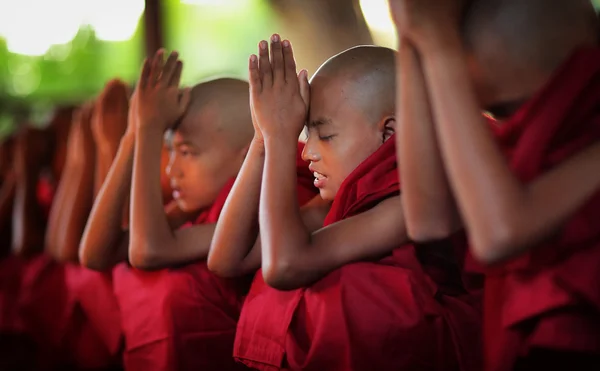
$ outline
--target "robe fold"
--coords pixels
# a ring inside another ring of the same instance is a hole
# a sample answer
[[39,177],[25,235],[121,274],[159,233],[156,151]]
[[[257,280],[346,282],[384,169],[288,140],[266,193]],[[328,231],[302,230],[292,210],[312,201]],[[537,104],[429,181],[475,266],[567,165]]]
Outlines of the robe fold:
[[[268,287],[260,274],[256,276],[240,316],[233,355],[248,366],[261,370],[289,369],[294,370],[479,370],[480,313],[470,302],[468,292],[463,288],[457,260],[453,258],[453,244],[449,241],[424,246],[402,245],[380,261],[353,263],[337,269],[307,288],[284,292]],[[393,137],[354,170],[343,183],[335,198],[323,226],[327,226],[373,208],[381,202],[400,193]]]
[[[125,336],[125,347],[124,364],[126,369],[137,370],[246,370],[245,366],[236,362],[233,357],[233,345],[238,317],[252,277],[226,279],[218,277],[208,270],[206,260],[178,267],[150,272],[139,271],[121,263],[114,270],[114,284],[122,318],[122,326]],[[304,144],[298,143],[298,199],[301,205],[319,193],[312,183],[313,178],[305,162],[299,157]],[[194,224],[209,224],[216,223],[233,184],[232,180],[226,186],[210,208],[201,214]]]
[[[531,251],[511,261],[487,269],[484,305],[484,325],[486,369],[490,371],[511,370],[515,368],[538,369],[542,363],[536,364],[531,359],[540,350],[549,352],[544,364],[557,365],[558,359],[552,353],[580,359],[586,355],[595,355],[596,361],[600,360],[600,190],[552,236]],[[530,182],[552,169],[571,156],[594,143],[600,143],[600,49],[578,50],[556,73],[549,83],[508,121],[493,128],[496,139],[505,155],[514,174],[524,183]]]

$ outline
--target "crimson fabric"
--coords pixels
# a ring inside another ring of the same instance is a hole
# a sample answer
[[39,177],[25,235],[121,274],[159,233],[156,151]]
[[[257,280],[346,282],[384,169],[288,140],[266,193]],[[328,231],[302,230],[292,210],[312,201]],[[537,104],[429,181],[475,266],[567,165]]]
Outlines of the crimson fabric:
[[50,210],[56,189],[56,185],[46,176],[41,176],[37,184],[36,191],[36,197],[39,204],[46,218],[49,216]]
[[[536,354],[552,351],[565,357],[582,358],[583,354],[600,356],[600,210],[600,191],[551,238],[537,248],[511,262],[490,268],[486,280],[484,307],[485,327],[486,369],[492,371],[512,370],[513,368],[537,370],[540,366],[534,359],[550,359]],[[532,181],[590,144],[600,141],[600,49],[578,50],[563,66],[545,88],[506,123],[494,129],[497,140],[508,159],[514,174],[525,183]]]
[[[233,355],[248,366],[261,370],[277,370],[281,368],[297,370],[478,370],[477,349],[480,324],[480,314],[458,295],[452,296],[445,293],[447,285],[442,280],[439,285],[425,272],[436,272],[437,279],[450,274],[432,258],[435,254],[426,245],[418,250],[410,244],[396,249],[387,257],[377,262],[365,262],[350,264],[336,270],[308,288],[285,292],[272,289],[265,284],[260,274],[256,275],[239,320]],[[394,137],[354,170],[341,186],[325,222],[327,226],[372,208],[389,197],[397,196],[400,190],[395,154]],[[448,243],[443,248],[452,251],[452,245]]]
[[[250,282],[249,278],[230,280],[219,278],[208,271],[205,260],[177,268],[148,272],[133,269],[122,263],[114,269],[114,286],[121,312],[126,347],[124,361],[126,370],[242,370],[247,368],[233,360],[232,351],[236,327],[242,303]],[[298,194],[299,202],[304,203],[318,193],[312,182],[313,178],[306,163],[299,158],[304,144],[298,143]],[[194,224],[216,223],[233,184],[232,180],[224,189],[210,209],[200,215]]]
[[[81,320],[79,325],[87,328],[76,333],[77,344],[79,352],[73,353],[86,355],[83,359],[95,359],[96,368],[101,367],[108,367],[118,363],[122,342],[122,335],[120,317],[117,300],[113,290],[112,279],[112,273],[97,272],[78,265],[67,264],[65,274],[66,284],[77,305]],[[94,339],[89,341],[90,347],[82,347],[88,337]]]
[[22,272],[25,260],[14,255],[10,255],[0,260],[0,334],[11,333],[20,333],[24,332],[24,327],[19,315],[18,300],[20,292],[21,280]]
[[[123,264],[114,269],[115,290],[121,311],[126,346],[124,358],[124,365],[127,370],[230,370],[245,369],[240,365],[235,363],[231,354],[236,324],[243,296],[247,290],[248,280],[243,279],[233,280],[220,278],[211,274],[204,260],[180,267],[149,272],[133,269]],[[233,184],[230,180],[213,205],[199,216],[194,224],[216,223]]]

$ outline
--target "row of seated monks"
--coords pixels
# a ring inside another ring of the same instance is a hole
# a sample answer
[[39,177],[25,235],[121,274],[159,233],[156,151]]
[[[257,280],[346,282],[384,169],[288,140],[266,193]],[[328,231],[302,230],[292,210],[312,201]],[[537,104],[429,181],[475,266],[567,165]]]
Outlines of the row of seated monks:
[[175,51],[165,58],[163,50],[146,60],[133,93],[122,81],[111,81],[92,103],[58,111],[48,129],[24,129],[2,144],[0,207],[3,256],[0,266],[0,369],[5,370],[337,370],[494,371],[525,370],[600,370],[600,54],[597,17],[589,0],[445,0],[390,0],[390,7],[398,35],[398,51],[376,46],[358,46],[329,58],[311,77],[296,68],[292,45],[277,34],[258,44],[258,52],[248,59],[249,82],[221,77],[181,89],[182,62]]

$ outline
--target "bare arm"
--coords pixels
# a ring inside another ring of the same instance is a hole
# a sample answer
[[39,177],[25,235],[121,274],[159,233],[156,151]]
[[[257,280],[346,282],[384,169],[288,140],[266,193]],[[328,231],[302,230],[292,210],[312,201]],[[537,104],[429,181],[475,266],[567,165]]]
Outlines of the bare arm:
[[264,144],[259,140],[253,140],[235,183],[222,211],[216,228],[208,259],[208,265],[210,270],[223,277],[232,277],[241,276],[257,270],[260,266],[260,247],[257,240],[259,230],[258,223],[258,212],[261,182],[264,164]]
[[56,261],[69,262],[78,262],[78,252],[80,242],[93,201],[95,150],[90,127],[91,107],[81,114],[80,121],[74,124],[69,135],[68,150],[64,171],[55,196],[56,204],[62,205],[58,212],[53,208],[50,214],[48,228],[58,230],[54,243],[55,249],[50,250]]
[[263,179],[260,209],[260,230],[262,238],[262,260],[263,274],[268,284],[279,289],[294,289],[308,285],[335,269],[352,262],[379,258],[389,253],[408,239],[405,229],[400,195],[384,201],[371,210],[311,233],[303,222],[300,209],[294,196],[296,176],[293,166],[295,159],[294,153],[288,149],[289,145],[278,141],[267,141],[266,161]]
[[122,227],[122,220],[123,206],[126,201],[131,185],[134,144],[134,135],[126,135],[122,139],[108,175],[99,192],[94,204],[83,235],[80,248],[80,258],[81,264],[91,269],[102,270],[108,269],[119,262],[127,260],[128,237]]
[[[261,266],[261,249],[258,220],[260,191],[265,158],[264,143],[253,141],[250,149],[219,219],[208,258],[209,269],[222,277],[233,277],[242,276],[255,271]],[[310,232],[315,231],[322,227],[326,215],[329,210],[330,203],[323,200],[318,196],[301,208],[301,215],[303,223]]]
[[446,238],[459,228],[460,222],[443,164],[438,146],[423,73],[416,50],[407,40],[401,39],[397,58],[397,115],[399,122],[397,141],[397,154],[403,193],[403,204],[408,233],[413,241],[424,242]]
[[459,35],[457,30],[443,29],[421,47],[424,66],[435,112],[439,141],[453,188],[470,234],[475,255],[483,261],[489,263],[497,262],[525,252],[545,238],[563,223],[597,191],[600,185],[600,172],[596,171],[600,158],[600,145],[596,145],[575,156],[530,184],[523,184],[513,175],[480,114],[473,88],[465,82],[470,80],[466,65],[466,60]]

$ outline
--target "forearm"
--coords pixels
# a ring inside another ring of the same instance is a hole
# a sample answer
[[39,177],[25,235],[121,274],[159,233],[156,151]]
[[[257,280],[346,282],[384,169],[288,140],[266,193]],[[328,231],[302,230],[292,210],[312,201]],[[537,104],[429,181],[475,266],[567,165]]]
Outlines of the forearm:
[[208,258],[208,266],[213,272],[225,277],[234,277],[246,274],[253,269],[257,269],[248,258],[250,253],[255,245],[259,233],[258,218],[261,184],[265,160],[265,145],[257,141],[253,141],[232,190],[222,211],[216,228]]
[[56,242],[56,259],[65,262],[79,262],[78,252],[83,232],[93,203],[94,167],[87,165],[94,163],[93,158],[82,161],[78,160],[67,164],[68,172],[64,178],[67,182],[67,192],[60,200],[64,205],[61,211],[62,214],[58,225],[49,223],[49,228],[59,228],[61,231]]
[[13,252],[18,255],[27,256],[34,255],[43,251],[44,244],[45,222],[43,212],[37,200],[37,183],[39,175],[38,172],[31,173],[18,176],[15,196],[15,200],[13,212],[13,229],[12,238]]
[[470,78],[467,68],[466,58],[458,34],[449,32],[439,38],[439,47],[431,47],[423,56],[427,79],[435,111],[438,138],[452,186],[462,213],[469,231],[475,254],[487,261],[495,260],[502,254],[500,246],[512,239],[514,226],[531,223],[533,215],[527,211],[534,209],[525,187],[511,172],[480,112],[473,87],[468,82]]
[[162,133],[150,126],[139,130],[136,134],[136,139],[133,164],[133,173],[131,193],[130,222],[130,234],[129,257],[134,266],[145,266],[147,260],[159,255],[158,250],[167,248],[174,245],[176,241],[174,233],[170,226],[162,205],[162,193],[160,185],[160,160],[163,137]]
[[101,188],[109,173],[112,164],[116,156],[120,146],[115,147],[111,146],[100,147],[97,143],[96,154],[96,162],[94,178],[94,196],[97,196]]
[[123,208],[131,188],[134,145],[134,137],[127,136],[122,139],[116,156],[105,181],[100,189],[87,222],[81,243],[80,254],[80,262],[87,267],[102,270],[107,268],[116,261],[115,256],[125,234],[122,228],[122,218]]
[[439,150],[423,72],[416,50],[408,41],[401,39],[397,59],[397,108],[399,124],[397,139],[397,148],[400,176],[402,183],[403,206],[409,235],[414,241],[430,241],[448,237],[457,227],[457,214]]
[[261,191],[259,212],[260,232],[262,243],[262,269],[267,272],[271,269],[279,270],[282,266],[286,266],[292,263],[293,259],[310,241],[310,235],[303,223],[296,195],[296,170],[294,165],[296,160],[296,147],[290,143],[275,138],[266,140],[266,158]]

